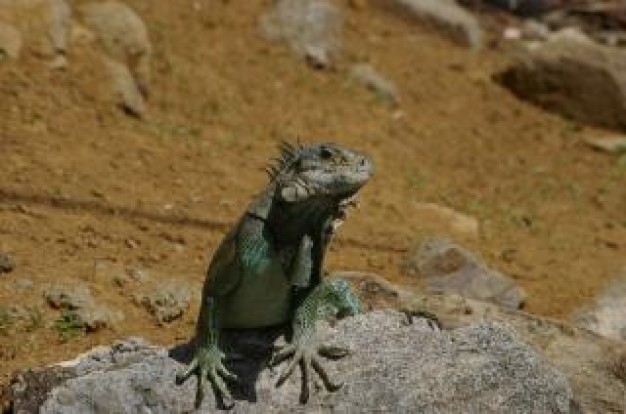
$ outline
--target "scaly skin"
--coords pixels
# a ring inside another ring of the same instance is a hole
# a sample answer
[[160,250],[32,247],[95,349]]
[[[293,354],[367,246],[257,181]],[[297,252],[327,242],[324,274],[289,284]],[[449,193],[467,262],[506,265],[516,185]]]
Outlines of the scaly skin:
[[276,165],[270,167],[270,183],[264,192],[252,202],[236,226],[227,234],[212,259],[203,290],[201,308],[196,329],[197,348],[195,357],[186,369],[177,375],[177,383],[181,383],[195,373],[199,378],[196,399],[196,408],[202,404],[208,377],[226,407],[232,406],[233,400],[224,379],[232,381],[237,378],[224,366],[225,355],[219,348],[219,333],[222,329],[267,327],[292,323],[292,343],[277,353],[271,362],[275,364],[288,358],[293,357],[280,377],[277,385],[283,384],[299,363],[303,371],[302,402],[306,402],[309,394],[308,381],[311,368],[319,374],[329,390],[335,390],[338,386],[331,382],[318,360],[317,355],[340,357],[344,352],[317,345],[315,341],[315,323],[320,319],[341,313],[352,314],[358,311],[358,301],[344,280],[321,280],[324,256],[336,223],[343,220],[346,209],[358,191],[373,175],[373,165],[367,157],[354,151],[332,144],[319,144],[306,147],[295,147],[284,143]]

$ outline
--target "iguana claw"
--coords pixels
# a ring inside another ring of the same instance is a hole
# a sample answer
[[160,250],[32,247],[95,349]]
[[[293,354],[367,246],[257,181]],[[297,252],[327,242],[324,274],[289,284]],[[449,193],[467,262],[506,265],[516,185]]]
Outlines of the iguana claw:
[[326,389],[330,392],[334,392],[340,389],[344,383],[334,383],[330,378],[320,362],[319,356],[323,356],[332,359],[336,359],[344,357],[348,355],[348,351],[342,348],[322,346],[313,346],[289,344],[277,351],[273,356],[269,363],[271,367],[276,366],[290,357],[292,357],[288,364],[281,373],[275,386],[279,387],[289,378],[295,369],[296,365],[300,365],[302,372],[302,386],[300,398],[300,403],[304,404],[308,401],[310,392],[309,391],[310,374],[311,368],[317,373],[322,380]]
[[234,407],[234,400],[224,380],[233,381],[237,381],[237,376],[228,370],[224,365],[225,354],[216,347],[199,347],[196,352],[196,355],[189,365],[182,371],[177,374],[175,382],[179,385],[185,382],[191,375],[196,374],[198,378],[195,403],[195,408],[198,409],[201,405],[204,398],[206,387],[206,379],[208,377],[224,407],[228,409]]

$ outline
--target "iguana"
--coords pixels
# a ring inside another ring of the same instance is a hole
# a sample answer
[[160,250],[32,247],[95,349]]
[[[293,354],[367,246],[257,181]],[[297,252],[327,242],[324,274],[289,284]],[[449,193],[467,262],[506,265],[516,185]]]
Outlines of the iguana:
[[196,329],[196,353],[190,364],[177,375],[176,382],[181,384],[194,374],[198,376],[196,407],[201,406],[208,378],[225,407],[235,404],[224,380],[234,381],[238,378],[225,367],[226,356],[219,346],[219,334],[222,329],[237,328],[258,328],[291,324],[292,332],[289,344],[273,355],[270,366],[291,358],[279,377],[277,387],[289,377],[297,365],[301,365],[303,382],[300,401],[305,404],[309,396],[309,380],[311,368],[316,371],[330,392],[342,386],[331,381],[319,361],[318,355],[332,356],[333,351],[315,343],[315,325],[317,320],[340,313],[353,314],[359,312],[359,302],[344,279],[322,279],[322,267],[327,246],[336,227],[344,220],[347,207],[353,204],[357,193],[372,177],[374,170],[372,161],[365,155],[335,144],[327,143],[305,146],[282,143],[280,147],[281,154],[268,169],[270,180],[265,190],[252,201],[234,228],[227,234],[214,254],[208,269]]

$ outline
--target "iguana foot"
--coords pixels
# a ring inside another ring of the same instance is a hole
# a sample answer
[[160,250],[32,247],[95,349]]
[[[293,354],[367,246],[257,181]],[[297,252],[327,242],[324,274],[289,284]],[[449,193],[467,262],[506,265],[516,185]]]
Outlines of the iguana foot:
[[191,375],[196,374],[198,378],[195,403],[196,410],[200,407],[204,398],[206,387],[206,379],[208,377],[218,397],[226,409],[231,409],[234,405],[234,400],[224,380],[237,381],[237,376],[229,371],[224,365],[225,354],[215,346],[210,347],[198,347],[194,358],[186,368],[177,374],[176,378],[176,382],[179,386],[186,381]]
[[300,403],[304,404],[308,401],[310,393],[309,388],[311,368],[319,375],[323,382],[325,387],[330,393],[339,390],[343,385],[343,383],[336,383],[331,380],[320,362],[320,355],[329,359],[337,359],[342,358],[348,355],[349,351],[338,347],[320,346],[301,344],[289,344],[277,351],[272,358],[269,363],[271,367],[275,366],[291,357],[291,359],[288,364],[281,373],[275,386],[279,387],[288,379],[295,369],[296,365],[300,365],[302,372],[302,386],[300,398]]

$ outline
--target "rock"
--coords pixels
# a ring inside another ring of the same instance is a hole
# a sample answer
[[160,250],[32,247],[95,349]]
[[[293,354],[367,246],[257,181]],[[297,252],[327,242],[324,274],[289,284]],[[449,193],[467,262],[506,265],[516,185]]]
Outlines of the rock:
[[122,107],[129,113],[138,117],[144,117],[146,113],[146,99],[148,95],[151,71],[150,70],[152,47],[146,26],[142,19],[130,8],[122,3],[111,1],[88,3],[79,8],[83,22],[87,28],[93,32],[102,45],[107,56],[104,59],[104,63],[111,77],[114,91],[119,96]]
[[[342,320],[333,329],[325,324],[320,331],[326,343],[348,347],[352,351],[347,357],[327,364],[332,376],[343,379],[346,385],[335,393],[329,393],[320,388],[314,388],[306,407],[299,406],[300,376],[294,375],[280,388],[274,387],[279,371],[262,368],[277,334],[267,330],[229,332],[225,341],[230,349],[243,355],[243,359],[229,364],[240,377],[239,385],[232,384],[237,401],[233,412],[407,412],[433,413],[441,412],[488,413],[516,412],[525,413],[569,413],[574,400],[566,379],[501,324],[485,322],[449,332],[433,331],[424,323],[407,324],[405,315],[392,311],[377,311]],[[53,384],[48,390],[29,386],[29,380],[20,383],[20,401],[41,400],[41,394],[48,393],[40,409],[41,413],[151,412],[156,413],[180,413],[193,411],[195,377],[180,387],[174,385],[175,374],[183,366],[167,354],[164,348],[134,345],[127,346],[117,344],[109,350],[98,349],[98,364],[87,364],[90,369],[78,369],[87,356],[63,365],[62,369],[73,371],[74,378]],[[208,392],[201,412],[212,412],[217,406],[212,392]],[[178,359],[186,351],[180,348],[170,353]],[[14,403],[14,412],[22,408]],[[313,376],[316,386],[320,382]]]
[[57,309],[61,309],[71,311],[85,328],[89,331],[96,331],[103,328],[113,328],[115,324],[123,319],[123,314],[119,311],[115,311],[104,305],[95,303],[94,299],[88,286],[81,284],[69,283],[56,283],[49,286],[44,290],[44,296],[49,305]]
[[431,293],[446,294],[457,294],[464,297],[491,302],[514,309],[521,307],[525,299],[526,295],[523,289],[515,285],[512,281],[496,271],[489,269],[474,255],[459,246],[445,240],[437,238],[431,238],[414,248],[409,254],[404,266],[404,272],[425,282],[426,287]]
[[448,207],[433,203],[415,203],[415,213],[419,216],[419,221],[424,223],[430,230],[439,232],[444,231],[456,237],[467,239],[478,240],[480,233],[480,228],[479,221],[474,217],[457,211]]
[[523,16],[533,16],[542,14],[554,9],[563,4],[563,0],[486,0],[486,2],[501,8],[506,9],[516,14]]
[[181,284],[181,282],[164,282],[154,285],[135,296],[135,302],[146,308],[150,314],[154,316],[159,324],[171,322],[181,317],[189,306],[191,297],[190,288]]
[[1,252],[0,253],[0,274],[3,273],[7,273],[11,272],[14,268],[15,267],[14,263],[12,259],[8,254]]
[[338,55],[341,47],[342,18],[338,9],[326,0],[277,0],[271,10],[263,15],[260,22],[263,34],[269,41],[282,41],[287,43],[294,52],[306,60],[311,66],[321,69],[331,66]]
[[33,281],[29,279],[17,279],[13,284],[14,288],[19,291],[27,291],[33,289],[34,285],[35,285]]
[[573,322],[579,326],[593,331],[609,338],[626,341],[626,267],[621,272],[619,276],[612,281],[607,288],[594,302],[589,308],[576,312],[572,317]]
[[616,154],[626,152],[626,137],[610,137],[608,138],[589,138],[585,139],[585,143],[591,147],[600,151]]
[[13,26],[6,23],[0,22],[0,61],[5,57],[9,59],[15,60],[19,57],[22,45],[21,33]]
[[526,99],[544,108],[561,114],[576,121],[604,127],[622,129],[626,128],[626,52],[598,44],[576,30],[563,30],[552,36],[543,45],[522,52],[519,59],[498,77],[499,81],[521,98]]
[[387,7],[397,10],[404,17],[408,17],[424,24],[432,26],[438,29],[451,39],[465,46],[475,49],[480,49],[483,45],[483,33],[479,21],[470,13],[460,6],[453,0],[395,0],[393,1],[380,1]]
[[573,390],[575,403],[572,408],[572,413],[602,414],[609,413],[623,413],[625,405],[626,383],[626,343],[607,339],[586,330],[578,329],[566,323],[500,307],[488,303],[473,300],[454,295],[424,295],[398,287],[401,299],[401,308],[410,313],[435,314],[445,329],[449,329],[467,326],[486,320],[503,323],[512,328],[523,341],[531,345],[547,360],[566,375]]
[[94,306],[94,300],[89,289],[86,285],[69,282],[65,283],[54,283],[45,288],[43,293],[44,297],[50,306],[57,309],[61,309],[74,310]]
[[399,105],[399,93],[394,83],[384,77],[368,64],[357,64],[352,67],[350,72],[352,77],[374,92],[378,96],[385,101],[395,105]]

